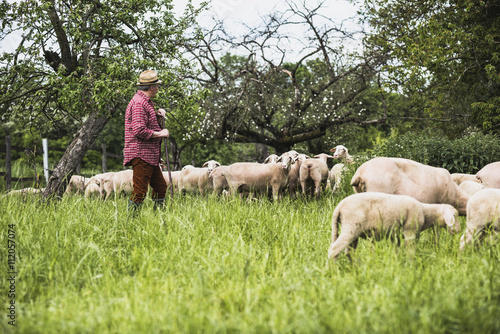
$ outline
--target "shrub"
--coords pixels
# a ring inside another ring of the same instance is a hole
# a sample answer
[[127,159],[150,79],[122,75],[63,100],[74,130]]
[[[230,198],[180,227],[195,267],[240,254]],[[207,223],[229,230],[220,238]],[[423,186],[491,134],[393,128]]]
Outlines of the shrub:
[[415,134],[409,133],[398,136],[392,136],[380,144],[376,145],[372,153],[376,156],[401,157],[409,159],[433,166],[445,168],[452,173],[462,173],[475,174],[483,167],[491,162],[500,161],[500,142],[497,136],[479,133],[474,133],[462,138],[451,140],[424,132],[426,133]]

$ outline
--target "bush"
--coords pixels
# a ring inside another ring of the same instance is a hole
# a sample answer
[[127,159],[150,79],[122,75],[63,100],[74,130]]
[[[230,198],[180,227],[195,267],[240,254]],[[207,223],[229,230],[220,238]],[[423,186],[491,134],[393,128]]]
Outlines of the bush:
[[500,142],[497,136],[479,133],[475,133],[462,138],[451,140],[428,133],[414,134],[409,133],[399,136],[392,136],[375,147],[372,153],[376,156],[398,157],[405,158],[420,162],[432,166],[445,168],[452,173],[462,173],[475,174],[483,167],[491,162],[500,161]]

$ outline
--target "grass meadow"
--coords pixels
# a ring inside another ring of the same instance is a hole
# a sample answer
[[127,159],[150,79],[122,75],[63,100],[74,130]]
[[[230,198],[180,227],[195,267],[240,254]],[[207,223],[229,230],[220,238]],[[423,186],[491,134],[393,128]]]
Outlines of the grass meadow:
[[[443,230],[438,235],[432,230],[423,232],[413,257],[388,241],[361,241],[351,263],[343,253],[335,264],[327,261],[327,250],[330,244],[332,211],[343,196],[328,195],[318,201],[292,200],[285,198],[280,204],[261,199],[250,202],[237,198],[228,200],[188,196],[178,197],[163,211],[154,210],[149,199],[135,219],[128,219],[126,197],[107,202],[75,196],[42,205],[37,198],[0,197],[2,272],[8,272],[7,247],[9,225],[14,224],[16,248],[15,283],[16,327],[8,325],[9,281],[2,278],[0,285],[3,303],[0,329],[6,333],[500,333],[500,244],[487,245],[477,250],[459,251],[459,235],[452,236]],[[465,218],[461,217],[462,231],[465,226]]]

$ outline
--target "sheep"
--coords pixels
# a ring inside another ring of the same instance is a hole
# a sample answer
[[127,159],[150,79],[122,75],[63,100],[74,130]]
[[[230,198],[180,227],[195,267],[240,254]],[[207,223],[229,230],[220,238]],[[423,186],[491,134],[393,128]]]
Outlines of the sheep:
[[469,194],[472,195],[478,191],[485,188],[484,187],[482,184],[481,184],[475,181],[471,181],[467,180],[460,183],[459,188],[460,188]]
[[452,173],[451,176],[454,182],[458,185],[460,186],[461,183],[465,181],[472,181],[477,183],[481,182],[475,177],[477,176],[473,174],[457,173]]
[[341,163],[338,163],[333,166],[329,172],[328,177],[326,189],[331,189],[332,192],[334,192],[340,188],[340,186],[342,179],[342,175],[348,170],[345,164]]
[[[162,172],[162,173],[167,184],[167,190],[172,184],[173,186],[174,192],[177,191],[178,191],[179,183],[178,185],[179,182],[181,171],[171,171],[169,177],[169,173],[167,172]],[[170,183],[170,178],[171,176],[172,181]]]
[[272,154],[270,155],[265,159],[264,164],[269,163],[277,163],[278,161],[279,156],[275,154]]
[[104,180],[100,187],[102,192],[106,194],[104,200],[106,200],[114,193],[116,199],[116,196],[123,192],[130,194],[133,190],[133,170],[129,169],[130,170],[125,170],[113,173],[108,179]]
[[398,158],[377,157],[362,164],[356,171],[351,180],[351,185],[356,193],[365,192],[380,192],[389,194],[408,195],[424,203],[449,204],[457,208],[460,214],[464,215],[466,212],[466,206],[470,195],[460,188],[452,179],[450,174],[446,169],[425,165],[408,159]]
[[275,201],[281,200],[282,194],[282,189],[288,184],[288,178],[293,158],[288,152],[280,156],[280,163],[272,164],[267,164],[240,162],[229,165],[223,172],[222,175],[225,176],[229,187],[229,194],[234,195],[239,192],[241,197],[241,192],[246,190],[251,192],[256,191],[266,191],[270,186],[272,189],[272,195]]
[[213,187],[213,195],[218,195],[222,194],[224,190],[228,190],[229,187],[226,179],[223,173],[228,166],[219,166],[210,172],[209,177],[212,181]]
[[[328,251],[328,258],[335,260],[344,249],[350,258],[349,250],[357,248],[359,238],[373,237],[379,239],[389,236],[395,237],[399,231],[402,231],[406,244],[411,247],[419,236],[420,232],[433,226],[442,227],[448,227],[448,231],[452,234],[458,233],[460,228],[457,209],[448,204],[428,204],[422,203],[409,196],[388,194],[372,192],[355,194],[346,197],[338,204],[334,211],[332,221],[332,241]],[[341,230],[340,237],[337,230],[340,224]]]
[[303,161],[311,158],[304,154],[299,154],[294,151],[289,151],[288,154],[292,155],[293,159],[292,158],[292,163],[288,177],[288,190],[292,198],[296,198],[296,190],[298,185],[300,185],[300,167]]
[[[485,237],[485,228],[490,227],[497,235],[500,231],[500,189],[490,188],[485,188],[472,195],[467,205],[467,215],[466,230],[460,240],[460,249],[464,250],[467,244],[469,244],[474,240],[474,236],[478,238],[479,244]],[[492,235],[491,238],[495,239],[496,235]]]
[[[106,182],[111,178],[114,173],[115,172],[106,172],[108,173],[103,173],[92,176],[89,181],[86,188],[85,189],[91,184],[96,184],[100,189],[99,188],[99,193],[102,199],[105,195],[105,192],[107,187],[105,187]],[[92,193],[95,189],[95,188],[94,186],[92,191]]]
[[488,164],[481,169],[476,175],[477,179],[487,188],[500,188],[500,162],[495,162]]
[[321,190],[321,184],[327,185],[326,184],[328,177],[329,170],[327,164],[327,158],[333,158],[333,156],[326,154],[322,153],[314,156],[315,159],[307,159],[303,161],[300,167],[300,182],[302,190],[303,195],[306,195],[306,189],[314,185],[314,194],[316,198],[320,196]]
[[85,198],[93,197],[94,196],[101,197],[102,192],[100,186],[96,183],[93,182],[89,183],[85,189],[85,193],[84,194]]
[[337,146],[331,149],[330,148],[330,152],[334,152],[333,157],[335,159],[341,159],[342,163],[352,164],[354,160],[352,156],[348,154],[348,150],[345,146],[341,145],[337,145]]
[[45,190],[45,188],[37,188],[27,187],[29,188],[24,188],[17,190],[11,190],[6,194],[3,196],[2,197],[9,195],[23,195],[42,194]]
[[64,195],[70,195],[74,193],[81,194],[83,194],[87,185],[89,184],[91,178],[87,178],[79,175],[72,175],[68,184],[65,191]]
[[202,195],[209,191],[213,191],[213,184],[209,177],[209,173],[221,164],[216,161],[211,160],[203,164],[201,168],[190,166],[185,166],[181,171],[178,182],[179,186],[179,193],[192,192],[198,192]]

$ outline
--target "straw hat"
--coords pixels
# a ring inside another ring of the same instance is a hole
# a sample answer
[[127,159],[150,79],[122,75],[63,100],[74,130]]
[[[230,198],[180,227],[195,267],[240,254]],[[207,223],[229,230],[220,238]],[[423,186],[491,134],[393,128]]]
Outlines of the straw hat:
[[139,86],[162,84],[162,81],[158,79],[158,77],[156,71],[152,70],[146,70],[139,75],[139,82],[136,84]]

